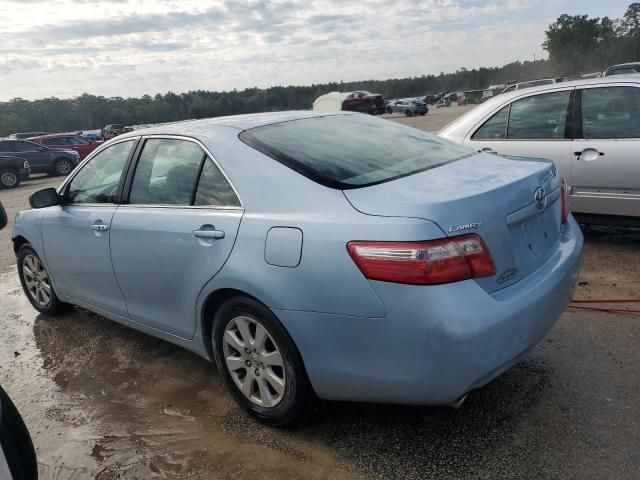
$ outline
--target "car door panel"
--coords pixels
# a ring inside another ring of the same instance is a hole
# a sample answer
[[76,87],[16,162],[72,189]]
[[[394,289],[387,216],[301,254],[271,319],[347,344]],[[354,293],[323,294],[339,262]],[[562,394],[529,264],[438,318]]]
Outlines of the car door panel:
[[123,317],[127,316],[126,304],[117,283],[111,262],[109,244],[109,230],[116,205],[69,205],[43,209],[43,239],[45,256],[52,276],[55,280],[55,285],[60,294],[73,298]]
[[[242,215],[242,210],[212,210],[196,208],[160,207],[125,205],[118,209],[114,217],[111,230],[111,256],[119,284],[127,301],[129,317],[132,321],[185,338],[192,338],[195,331],[195,307],[200,290],[222,268],[233,248]],[[218,238],[220,234],[196,236],[199,230],[221,232],[225,236]]]
[[471,145],[478,150],[501,155],[521,156],[548,159],[553,161],[560,175],[571,185],[571,154],[572,140],[566,134],[570,103],[572,88],[553,92],[521,97],[493,112],[480,123],[480,127],[470,132],[466,140]]

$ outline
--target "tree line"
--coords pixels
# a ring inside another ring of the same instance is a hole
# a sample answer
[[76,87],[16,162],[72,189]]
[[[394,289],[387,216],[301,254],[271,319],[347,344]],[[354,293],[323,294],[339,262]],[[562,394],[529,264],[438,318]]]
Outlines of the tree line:
[[549,60],[519,61],[499,67],[471,69],[462,68],[456,72],[397,79],[336,82],[306,86],[276,86],[264,89],[254,88],[221,92],[200,90],[177,94],[172,92],[137,98],[109,97],[86,94],[70,99],[47,98],[31,101],[19,98],[0,103],[0,136],[22,131],[45,131],[52,132],[96,129],[112,123],[131,125],[166,122],[225,115],[294,109],[309,109],[317,96],[332,91],[367,90],[383,94],[385,98],[398,98],[424,95],[444,91],[460,91],[485,88],[490,85],[560,75],[572,75],[602,70],[610,64],[636,60],[640,54],[640,3],[632,3],[621,19],[590,18],[586,15],[562,15],[548,27],[543,47],[549,54]]

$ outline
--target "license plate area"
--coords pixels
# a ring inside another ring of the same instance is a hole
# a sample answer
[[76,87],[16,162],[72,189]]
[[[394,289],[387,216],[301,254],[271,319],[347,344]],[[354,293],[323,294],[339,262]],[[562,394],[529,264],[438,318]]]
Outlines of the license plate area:
[[536,212],[508,225],[510,238],[515,262],[520,272],[525,271],[544,262],[554,250],[560,235],[560,212],[556,212],[558,206],[554,203],[542,211]]

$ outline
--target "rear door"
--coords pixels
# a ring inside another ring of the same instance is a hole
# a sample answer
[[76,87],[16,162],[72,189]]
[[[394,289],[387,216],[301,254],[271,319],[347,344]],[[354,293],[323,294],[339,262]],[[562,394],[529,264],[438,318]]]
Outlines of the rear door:
[[571,173],[571,160],[570,155],[573,127],[570,123],[570,112],[572,89],[565,89],[556,91],[533,94],[520,97],[498,109],[476,129],[472,131],[467,139],[470,145],[478,150],[496,154],[544,158],[553,161],[561,175],[570,183]]
[[585,87],[579,90],[578,102],[580,115],[580,121],[577,138],[573,141],[572,150],[573,174],[571,183],[574,188],[572,210],[577,213],[585,213],[607,215],[640,216],[640,158],[637,151],[640,146],[640,88],[635,84]]
[[199,143],[189,138],[173,137],[152,137],[145,140],[135,170],[127,181],[128,199],[114,214],[111,232],[111,255],[117,278],[127,302],[130,320],[184,338],[192,338],[195,330],[195,311],[198,295],[205,284],[218,273],[226,261],[233,247],[243,212],[240,201],[227,179],[217,165]]

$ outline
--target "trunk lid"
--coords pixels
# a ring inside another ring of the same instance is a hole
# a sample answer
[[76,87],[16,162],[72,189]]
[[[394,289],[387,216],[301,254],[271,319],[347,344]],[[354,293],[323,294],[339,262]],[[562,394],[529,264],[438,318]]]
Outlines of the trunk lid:
[[[494,291],[517,282],[547,260],[558,247],[561,220],[560,179],[552,161],[518,157],[505,157],[483,153],[393,181],[363,188],[344,190],[345,197],[359,211],[368,215],[422,218],[436,223],[447,236],[476,232],[483,238],[492,255],[496,268],[495,276],[475,279],[486,291]],[[540,196],[540,188],[545,192]]]

